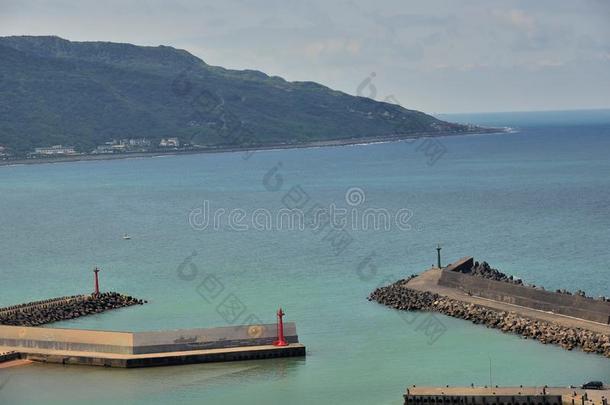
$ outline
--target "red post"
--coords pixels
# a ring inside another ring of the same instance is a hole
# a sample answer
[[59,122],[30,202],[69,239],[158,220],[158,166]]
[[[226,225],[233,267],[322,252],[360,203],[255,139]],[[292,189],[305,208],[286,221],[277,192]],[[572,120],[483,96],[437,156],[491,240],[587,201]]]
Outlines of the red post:
[[97,296],[99,295],[99,285],[98,274],[100,270],[96,267],[94,270],[95,280],[95,286],[94,295]]
[[277,313],[277,333],[278,339],[274,342],[273,343],[274,346],[287,346],[288,344],[285,339],[284,337],[283,322],[283,316],[285,315],[281,308],[280,307]]

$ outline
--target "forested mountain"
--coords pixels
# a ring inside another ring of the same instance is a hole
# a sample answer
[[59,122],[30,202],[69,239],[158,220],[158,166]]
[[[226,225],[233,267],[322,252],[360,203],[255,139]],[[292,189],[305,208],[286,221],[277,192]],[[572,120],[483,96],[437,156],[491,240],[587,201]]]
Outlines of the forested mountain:
[[279,77],[271,77],[259,71],[238,71],[212,66],[185,51],[166,46],[148,47],[106,42],[73,42],[56,37],[0,37],[0,143],[18,153],[24,153],[35,147],[59,144],[74,146],[85,152],[111,139],[145,137],[155,141],[163,137],[179,137],[183,142],[205,146],[257,146],[282,143],[301,143],[310,141],[420,133],[461,132],[474,130],[465,126],[444,122],[424,113],[361,97],[352,96],[312,82],[288,82]]

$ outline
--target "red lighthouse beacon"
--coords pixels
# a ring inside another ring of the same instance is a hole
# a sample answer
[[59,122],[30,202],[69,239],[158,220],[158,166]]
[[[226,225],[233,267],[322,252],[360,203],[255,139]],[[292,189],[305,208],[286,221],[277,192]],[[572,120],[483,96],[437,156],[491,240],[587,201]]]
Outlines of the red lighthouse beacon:
[[283,322],[283,316],[285,315],[281,308],[280,307],[277,313],[277,334],[278,338],[277,339],[273,344],[275,346],[287,346],[288,344],[285,339],[284,337]]

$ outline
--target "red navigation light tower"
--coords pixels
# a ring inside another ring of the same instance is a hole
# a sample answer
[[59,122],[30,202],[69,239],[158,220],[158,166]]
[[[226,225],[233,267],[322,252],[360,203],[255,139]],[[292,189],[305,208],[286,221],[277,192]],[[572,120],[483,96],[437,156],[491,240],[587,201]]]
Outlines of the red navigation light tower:
[[98,274],[100,270],[97,267],[93,270],[95,279],[95,284],[94,295],[97,296],[100,294],[99,289],[99,283]]
[[281,308],[280,307],[277,313],[277,334],[278,338],[277,339],[273,344],[275,346],[287,346],[288,344],[285,339],[284,337],[283,322],[283,316],[285,315]]

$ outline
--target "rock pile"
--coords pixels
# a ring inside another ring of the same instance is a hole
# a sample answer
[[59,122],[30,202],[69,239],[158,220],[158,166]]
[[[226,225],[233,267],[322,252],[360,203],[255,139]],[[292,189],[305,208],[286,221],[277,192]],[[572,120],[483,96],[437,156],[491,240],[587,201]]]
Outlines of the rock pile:
[[604,302],[610,302],[610,297],[600,296],[596,298],[589,296],[587,296],[585,292],[581,290],[580,289],[573,293],[565,289],[558,289],[554,292],[569,295],[574,295],[589,299],[598,300]]
[[145,301],[114,292],[109,292],[96,295],[87,295],[71,297],[59,300],[49,300],[0,309],[0,324],[19,326],[37,326],[49,323],[76,318],[92,314],[104,312],[113,309],[136,305],[142,305]]
[[369,297],[369,301],[375,301],[399,310],[412,310],[435,311],[443,314],[501,330],[507,333],[515,333],[527,338],[535,339],[545,344],[550,343],[559,345],[568,350],[579,348],[586,352],[601,354],[610,358],[610,336],[576,328],[570,328],[522,317],[513,312],[498,311],[476,305],[470,304],[444,297],[434,293],[418,291],[405,287],[405,280],[401,280],[386,287],[377,288]]
[[483,278],[492,279],[490,280],[498,281],[507,282],[520,285],[523,284],[522,280],[514,278],[512,275],[508,275],[498,270],[491,267],[488,263],[484,261],[483,263],[475,262],[469,274]]
[[75,295],[71,296],[66,296],[54,298],[31,302],[19,304],[7,307],[0,308],[0,313],[13,310],[20,309],[27,307],[36,306],[44,306],[53,305],[57,303],[57,302],[75,299],[79,299],[85,296],[83,295]]
[[[511,275],[508,275],[490,266],[487,262],[483,261],[482,263],[475,262],[472,268],[466,273],[471,275],[496,281],[506,282],[521,285],[525,285],[521,279],[515,278]],[[576,295],[584,298],[610,302],[610,298],[602,296],[597,298],[587,296],[585,292],[581,290],[578,290],[574,293],[564,289],[558,289],[554,292],[569,295]],[[530,287],[544,290],[544,286],[528,285]]]

